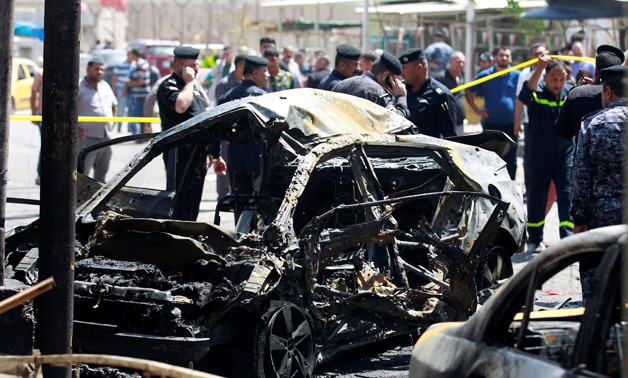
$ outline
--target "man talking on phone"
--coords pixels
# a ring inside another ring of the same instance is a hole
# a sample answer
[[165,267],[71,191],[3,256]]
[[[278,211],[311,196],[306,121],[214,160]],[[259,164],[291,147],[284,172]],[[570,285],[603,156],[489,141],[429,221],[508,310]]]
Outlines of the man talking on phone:
[[[174,49],[174,58],[172,68],[172,74],[161,83],[157,92],[162,131],[165,131],[205,111],[209,104],[207,96],[196,79],[199,68],[198,56],[199,50],[190,46],[179,46]],[[174,150],[163,153],[167,176],[167,190],[178,192],[186,191],[190,199],[189,203],[179,204],[181,209],[191,209],[191,212],[183,210],[181,214],[192,214],[189,220],[196,220],[200,203],[205,175],[208,167],[213,165],[216,175],[226,175],[226,165],[220,157],[220,143],[217,141],[205,146],[185,145]],[[192,172],[193,176],[186,188],[182,187],[184,177],[183,176],[189,161],[199,161]],[[202,147],[204,156],[197,160],[192,157],[196,147]]]
[[363,98],[380,105],[408,119],[410,115],[407,105],[406,96],[406,90],[403,83],[398,78],[401,74],[402,68],[401,64],[397,58],[388,52],[384,52],[373,64],[368,72],[365,72],[361,75],[352,77],[339,82],[333,90],[335,92],[344,93]]
[[412,48],[402,53],[399,59],[402,65],[403,76],[408,93],[407,97],[408,105],[411,115],[410,120],[418,127],[421,134],[438,138],[456,136],[455,128],[456,122],[456,102],[450,90],[442,84],[429,76],[428,69],[428,62],[422,49]]

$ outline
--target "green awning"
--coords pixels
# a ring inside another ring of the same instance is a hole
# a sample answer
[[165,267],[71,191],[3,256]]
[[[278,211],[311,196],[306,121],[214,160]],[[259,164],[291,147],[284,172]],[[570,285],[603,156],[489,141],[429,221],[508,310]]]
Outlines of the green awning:
[[[319,22],[319,30],[326,30],[346,28],[360,28],[363,24],[359,21],[342,21],[335,20],[331,21],[323,21]],[[295,21],[285,21],[282,25],[284,31],[300,31],[315,30],[315,21],[300,20]]]

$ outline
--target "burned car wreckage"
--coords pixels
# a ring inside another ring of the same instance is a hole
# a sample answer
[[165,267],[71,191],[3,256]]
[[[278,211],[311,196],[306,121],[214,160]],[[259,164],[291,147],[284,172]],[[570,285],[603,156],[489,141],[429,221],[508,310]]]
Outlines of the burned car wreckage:
[[[155,359],[221,372],[220,365],[231,364],[230,376],[311,376],[315,365],[349,349],[405,334],[416,336],[420,330],[436,322],[465,319],[477,309],[477,291],[512,274],[511,255],[521,249],[526,235],[521,189],[510,178],[498,153],[506,144],[496,135],[467,138],[472,145],[412,134],[413,124],[370,102],[350,96],[316,90],[300,89],[235,101],[210,110],[155,137],[126,167],[105,185],[81,176],[78,197],[87,198],[77,210],[75,282],[74,348],[79,351],[119,354]],[[176,191],[146,189],[126,185],[148,162],[177,147],[189,144],[195,148],[185,177],[196,175],[194,158],[202,163],[204,146],[213,141],[253,140],[260,148],[261,173],[254,183],[254,195],[230,195],[218,202],[216,223],[220,223],[220,214],[236,210],[240,215],[233,230],[192,219],[193,209],[186,208],[189,179]],[[7,274],[31,284],[36,280],[37,222],[14,231],[7,238]]]

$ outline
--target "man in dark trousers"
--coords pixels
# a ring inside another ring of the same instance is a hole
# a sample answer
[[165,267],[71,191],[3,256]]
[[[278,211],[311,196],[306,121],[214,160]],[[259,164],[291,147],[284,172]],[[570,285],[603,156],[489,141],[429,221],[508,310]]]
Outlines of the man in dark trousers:
[[[518,98],[528,109],[528,128],[525,135],[524,170],[527,195],[528,221],[527,225],[528,235],[527,252],[534,253],[539,252],[545,248],[543,240],[548,192],[551,180],[555,183],[558,207],[560,237],[564,238],[572,234],[574,229],[573,219],[569,213],[571,205],[570,196],[571,189],[570,180],[574,154],[573,140],[563,140],[551,129],[558,116],[559,110],[569,90],[565,87],[567,72],[564,64],[561,60],[551,59],[547,51],[538,56],[538,62],[529,80],[524,83]],[[543,83],[538,85],[543,71],[545,71]]]
[[[228,157],[229,165],[229,176],[232,194],[241,195],[252,195],[254,192],[254,184],[256,179],[260,172],[260,146],[253,140],[249,138],[244,138],[240,140],[234,140],[230,142]],[[250,96],[262,95],[267,93],[264,89],[267,85],[269,77],[268,66],[269,61],[265,58],[249,55],[245,56],[244,71],[244,79],[240,84],[227,92],[219,100],[219,105],[226,103],[230,101],[240,99]],[[237,212],[236,221],[240,215]]]
[[[161,83],[157,92],[160,116],[162,123],[162,130],[167,130],[205,111],[208,100],[196,78],[199,69],[198,58],[199,50],[190,46],[179,46],[174,49],[173,73]],[[193,167],[188,164],[193,161],[194,154],[199,145],[186,145],[164,154],[164,161],[166,165],[167,181],[167,189],[179,193],[186,193],[190,200],[176,206],[182,214],[191,214],[187,220],[196,220],[198,214],[207,167],[212,165],[217,175],[226,175],[226,165],[220,157],[220,144],[216,142],[206,146],[200,158],[196,159],[196,163]],[[186,170],[193,169],[192,179],[183,187]],[[175,219],[188,218],[187,215],[174,214]]]
[[[235,69],[225,77],[223,77],[217,85],[215,95],[217,100],[228,91],[238,85],[243,80],[244,70],[245,55],[240,54],[235,57],[234,60]],[[216,180],[217,199],[219,200],[229,194],[230,190],[229,178],[225,175],[217,175]],[[228,164],[228,153],[229,143],[226,141],[221,141],[221,158]]]
[[407,92],[407,101],[410,114],[410,119],[419,129],[421,133],[437,138],[455,136],[456,114],[456,104],[453,95],[444,85],[430,77],[428,73],[428,63],[422,49],[414,48],[403,52],[399,59],[402,65],[402,74],[405,81]]
[[600,45],[597,50],[595,69],[595,80],[585,78],[583,82],[587,82],[587,84],[577,86],[570,91],[568,96],[560,111],[560,114],[554,125],[554,129],[559,136],[566,139],[577,138],[580,129],[582,118],[589,113],[602,109],[601,95],[602,85],[600,75],[601,70],[612,66],[621,65],[624,61],[624,55],[622,51],[614,46],[606,45]]
[[410,115],[407,107],[406,94],[406,90],[401,81],[397,78],[402,72],[402,68],[401,64],[397,58],[388,52],[384,52],[381,57],[376,60],[368,72],[365,72],[361,75],[349,78],[341,82],[335,87],[334,92],[344,93],[363,98],[380,105],[408,119]]
[[335,68],[329,75],[322,80],[319,86],[319,89],[333,91],[336,85],[344,79],[355,76],[359,73],[359,63],[358,61],[361,54],[359,49],[349,45],[344,44],[338,46],[336,49]]

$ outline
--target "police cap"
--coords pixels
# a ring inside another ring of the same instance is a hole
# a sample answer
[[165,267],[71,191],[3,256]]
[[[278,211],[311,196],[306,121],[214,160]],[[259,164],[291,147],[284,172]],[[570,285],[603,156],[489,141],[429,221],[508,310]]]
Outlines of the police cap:
[[174,55],[176,58],[189,59],[197,59],[200,52],[199,50],[191,46],[177,46],[174,50]]
[[603,83],[613,79],[620,79],[628,77],[628,66],[618,65],[603,69],[599,72]]
[[623,52],[619,48],[609,45],[603,44],[598,47],[596,51],[598,55],[604,53],[606,53],[614,55],[618,57],[622,62],[625,60],[625,56]]
[[337,56],[338,56],[345,59],[358,61],[361,54],[360,50],[352,46],[344,44],[340,44],[342,45],[337,46],[336,50]]
[[402,64],[408,63],[409,62],[416,61],[420,59],[425,58],[425,56],[422,49],[418,48],[412,48],[405,51],[400,55],[399,59]]
[[385,66],[387,70],[396,75],[401,75],[402,71],[402,66],[399,60],[393,55],[385,51],[384,51],[380,58],[379,58],[381,63]]
[[252,55],[247,55],[245,58],[245,64],[248,65],[259,66],[257,67],[267,66],[269,62],[266,58],[256,56]]

